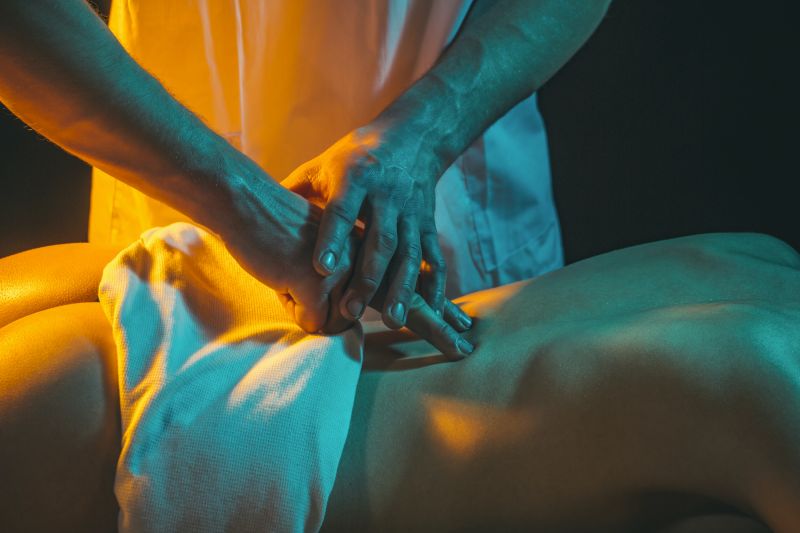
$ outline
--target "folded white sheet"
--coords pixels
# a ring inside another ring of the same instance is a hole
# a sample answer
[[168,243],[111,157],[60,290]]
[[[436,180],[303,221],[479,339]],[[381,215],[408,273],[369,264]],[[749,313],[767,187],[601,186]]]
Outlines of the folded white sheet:
[[216,237],[187,223],[149,230],[106,266],[100,288],[100,301],[112,326],[118,354],[122,430],[122,448],[114,487],[120,506],[119,528],[123,532],[185,532],[313,531],[320,527],[348,431],[362,356],[362,333],[358,327],[336,336],[307,335],[288,319],[274,292],[243,271]]

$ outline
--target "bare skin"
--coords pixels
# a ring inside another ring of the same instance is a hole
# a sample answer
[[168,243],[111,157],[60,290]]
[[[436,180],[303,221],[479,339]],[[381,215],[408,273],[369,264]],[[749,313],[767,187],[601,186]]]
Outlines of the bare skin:
[[[159,81],[142,68],[125,50],[85,0],[44,0],[37,2],[10,0],[0,3],[0,101],[32,127],[70,153],[177,210],[221,237],[236,260],[252,275],[284,296],[287,311],[305,331],[341,331],[351,324],[333,304],[349,276],[351,249],[343,246],[336,273],[324,277],[315,271],[311,259],[321,211],[280,185],[255,162],[227,142],[169,94]],[[440,335],[430,341],[454,356],[461,354],[458,330],[450,328],[447,336]],[[414,330],[421,314],[418,307],[407,310],[408,326]],[[424,313],[425,319],[447,328],[439,314]]]
[[[800,336],[796,326],[800,317],[800,257],[780,241],[758,235],[718,235],[692,237],[637,247],[590,259],[532,281],[470,295],[460,302],[475,320],[472,337],[478,347],[472,356],[452,365],[401,333],[379,330],[367,335],[366,363],[358,389],[352,425],[326,519],[328,530],[450,530],[637,531],[666,527],[697,515],[746,513],[780,533],[800,530]],[[114,525],[115,510],[111,493],[118,424],[116,417],[115,359],[107,325],[97,303],[78,303],[33,313],[0,328],[0,470],[7,481],[0,485],[0,517],[14,529],[101,530]],[[757,523],[728,516],[728,526],[759,532]],[[397,359],[398,353],[413,353],[414,359]]]
[[[440,175],[486,128],[544,83],[579,49],[600,21],[611,0],[540,0],[533,5],[523,0],[477,0],[456,37],[433,68],[394,100],[363,132],[377,140],[369,150],[364,142],[337,143],[338,164],[305,165],[302,174],[331,178],[325,201],[332,206],[324,211],[318,225],[310,206],[282,187],[254,161],[227,142],[173,96],[125,50],[85,0],[4,0],[0,5],[0,101],[26,123],[70,153],[182,213],[221,237],[236,260],[256,278],[281,294],[292,317],[307,332],[343,330],[369,306],[379,306],[389,327],[416,329],[414,298],[421,257],[430,265],[422,279],[423,295],[440,314],[426,313],[427,320],[447,328],[439,317],[445,312],[445,268],[433,220],[433,189]],[[372,212],[366,221],[366,236],[353,265],[349,236],[363,204]],[[472,352],[453,323],[445,345],[440,337],[428,340],[454,357]],[[321,187],[303,187],[319,195]],[[374,297],[385,287],[378,303]]]
[[367,345],[374,370],[363,373],[356,399],[355,416],[327,516],[332,529],[505,529],[548,531],[637,531],[727,504],[760,517],[777,532],[800,529],[800,446],[800,411],[789,409],[800,401],[800,380],[797,290],[800,286],[797,254],[776,240],[753,236],[703,236],[643,246],[597,257],[519,286],[509,286],[469,296],[460,303],[475,320],[476,354],[461,363],[402,370],[408,364],[386,356],[386,338]]
[[[309,333],[340,318],[331,282],[324,283],[314,272],[339,277],[350,272],[348,237],[363,203],[372,209],[353,280],[348,282],[344,317],[358,318],[347,310],[354,305],[358,317],[372,301],[387,271],[391,279],[383,308],[388,326],[405,326],[423,256],[432,267],[429,302],[439,311],[444,311],[444,267],[433,221],[433,186],[445,169],[491,124],[548,80],[585,43],[605,12],[611,0],[537,0],[476,0],[463,26],[435,66],[400,95],[364,130],[381,141],[365,154],[363,143],[349,143],[350,149],[338,150],[340,165],[313,165],[316,184],[321,176],[331,176],[336,184],[326,199],[332,205],[323,216],[313,257],[304,270],[295,252],[297,219],[305,216],[305,207],[246,156],[229,144],[176,99],[126,52],[85,0],[4,0],[0,5],[0,101],[34,129],[83,160],[177,210],[221,236],[235,258],[263,283],[292,297],[294,319]],[[437,348],[459,353],[455,346]]]

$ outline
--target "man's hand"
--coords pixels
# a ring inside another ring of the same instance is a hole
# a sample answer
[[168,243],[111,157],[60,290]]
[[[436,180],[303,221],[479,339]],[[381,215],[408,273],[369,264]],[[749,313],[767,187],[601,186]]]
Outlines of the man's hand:
[[[337,269],[334,273],[324,276],[315,271],[311,259],[321,217],[320,209],[272,182],[246,180],[248,184],[240,188],[229,219],[236,222],[226,225],[220,236],[233,256],[245,270],[277,292],[290,316],[306,331],[330,333],[341,331],[352,324],[352,319],[341,315],[339,301],[352,272],[352,266],[359,243],[355,232],[348,233],[343,241]],[[408,302],[407,323],[410,330],[429,342],[452,359],[461,359],[474,349],[459,333],[468,329],[471,324],[469,317],[450,301],[446,302],[443,313],[434,312],[419,295],[412,293]],[[389,289],[385,286],[378,288],[373,304],[381,306]]]
[[289,189],[324,207],[313,255],[313,265],[320,274],[327,276],[337,275],[346,257],[346,243],[359,217],[365,222],[364,241],[358,252],[354,271],[340,304],[341,315],[357,320],[373,300],[382,282],[386,280],[386,289],[381,307],[384,321],[388,327],[399,328],[407,323],[420,272],[421,260],[426,261],[419,287],[427,303],[440,316],[446,308],[444,295],[446,267],[439,244],[434,219],[434,188],[442,169],[429,150],[423,150],[413,133],[389,126],[374,123],[350,132],[320,155],[297,168],[282,184]]
[[252,182],[246,187],[241,187],[232,207],[232,215],[220,236],[231,254],[243,268],[260,281],[276,291],[289,314],[303,330],[316,333],[324,328],[341,330],[351,324],[337,313],[330,313],[330,301],[338,299],[338,293],[349,272],[349,251],[346,247],[341,270],[328,277],[320,276],[313,268],[310,259],[318,224],[318,214],[313,206],[269,181]]

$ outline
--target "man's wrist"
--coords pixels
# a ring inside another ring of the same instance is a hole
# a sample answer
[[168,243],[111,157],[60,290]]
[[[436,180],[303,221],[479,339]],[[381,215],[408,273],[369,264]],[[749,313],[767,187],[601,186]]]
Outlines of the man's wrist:
[[252,160],[234,148],[234,153],[228,154],[222,168],[222,175],[219,180],[221,190],[215,208],[219,214],[214,224],[219,229],[211,228],[223,237],[234,238],[249,231],[264,231],[275,234],[277,239],[284,232],[292,233],[315,219],[315,211],[308,202],[285,188],[275,181]]
[[371,124],[387,132],[403,146],[409,157],[413,157],[415,166],[434,173],[437,180],[442,174],[466,147],[459,146],[457,136],[454,135],[458,120],[447,87],[433,79],[422,79],[399,97],[378,116]]
[[220,136],[201,129],[194,135],[187,135],[187,144],[191,145],[190,153],[179,155],[177,176],[162,183],[169,192],[168,203],[219,236],[230,235],[240,230],[241,226],[238,220],[260,195],[269,195],[271,186],[280,187],[255,163]]

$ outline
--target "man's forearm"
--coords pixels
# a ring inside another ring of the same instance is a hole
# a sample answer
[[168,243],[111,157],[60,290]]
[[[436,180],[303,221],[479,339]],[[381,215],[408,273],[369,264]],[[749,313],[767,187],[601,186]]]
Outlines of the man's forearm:
[[253,163],[213,132],[176,100],[129,56],[103,23],[83,0],[3,0],[0,4],[0,100],[29,125],[68,151],[148,194],[176,208],[216,232],[214,211],[225,206],[244,179],[259,178],[281,188]]
[[442,171],[486,129],[516,104],[530,95],[563,66],[589,37],[607,10],[610,0],[477,0],[460,32],[437,63],[378,117],[378,121],[386,120],[399,125],[422,147],[431,147]]

